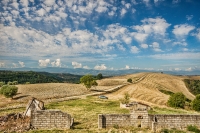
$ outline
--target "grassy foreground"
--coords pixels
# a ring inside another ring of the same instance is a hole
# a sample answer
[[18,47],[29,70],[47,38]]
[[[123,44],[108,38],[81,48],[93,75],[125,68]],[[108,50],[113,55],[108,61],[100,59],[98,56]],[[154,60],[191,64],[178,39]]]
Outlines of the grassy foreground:
[[[30,133],[39,133],[37,132],[46,133],[64,133],[62,132],[71,133],[121,133],[138,133],[136,132],[145,133],[151,133],[151,130],[147,129],[136,128],[132,127],[128,128],[121,128],[115,127],[108,129],[98,129],[98,114],[124,114],[122,113],[128,114],[130,110],[126,109],[123,109],[119,107],[119,101],[113,100],[107,99],[109,100],[100,99],[96,96],[92,97],[87,97],[86,99],[82,99],[72,100],[60,102],[56,102],[45,105],[46,110],[47,109],[58,109],[62,111],[70,114],[74,119],[74,123],[72,129],[68,130],[61,130],[57,129],[47,130],[32,130],[27,132]],[[183,113],[186,111],[179,111],[175,109],[167,109],[155,108],[155,110],[151,114],[164,112],[177,113]],[[26,109],[24,108],[19,108],[21,109],[11,110],[5,110],[0,112],[0,116],[3,114],[7,113],[18,112],[22,112]]]

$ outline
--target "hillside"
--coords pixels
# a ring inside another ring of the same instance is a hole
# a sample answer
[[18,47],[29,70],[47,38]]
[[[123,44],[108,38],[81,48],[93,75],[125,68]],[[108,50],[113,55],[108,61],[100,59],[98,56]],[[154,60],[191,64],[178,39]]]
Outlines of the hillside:
[[[16,100],[11,100],[0,96],[0,108],[3,108],[17,106],[21,107],[25,105],[31,97],[35,97],[47,103],[55,101],[60,101],[69,99],[73,99],[74,97],[79,98],[85,97],[87,95],[97,95],[98,92],[105,93],[107,94],[102,94],[108,96],[109,99],[118,101],[124,97],[124,93],[128,92],[131,96],[131,101],[139,101],[151,105],[166,106],[167,101],[170,96],[165,94],[159,90],[164,90],[175,93],[178,92],[182,92],[187,98],[192,100],[195,96],[189,92],[185,85],[183,81],[185,79],[200,79],[200,77],[196,76],[189,77],[187,76],[177,76],[165,74],[157,73],[138,73],[136,74],[132,74],[128,75],[111,77],[109,78],[105,78],[101,80],[97,80],[99,86],[90,88],[95,91],[90,91],[85,88],[82,84],[62,83],[55,83],[25,84],[17,85],[18,89],[18,94],[13,98]],[[125,86],[115,91],[109,91],[118,87],[123,85]],[[133,83],[128,83],[127,81],[128,77],[132,79]]]
[[61,83],[65,82],[70,83],[78,83],[80,79],[81,75],[76,75],[65,73],[53,73],[43,72],[25,71],[8,71],[0,70],[0,81],[2,81],[6,83],[10,81],[12,82],[14,81],[18,81],[19,84],[26,84],[24,83],[28,82],[32,84],[39,83]]
[[[195,96],[189,92],[184,83],[183,80],[186,77],[179,76],[175,76],[166,74],[156,73],[139,73],[137,74],[128,75],[122,76],[114,77],[106,80],[106,82],[111,82],[118,79],[120,81],[124,80],[125,81],[129,78],[131,78],[133,80],[133,84],[130,84],[115,92],[110,94],[107,94],[108,97],[114,99],[118,99],[123,98],[125,92],[128,92],[131,96],[131,100],[141,101],[145,102],[149,104],[164,105],[166,105],[169,95],[167,95],[163,93],[160,91],[158,90],[164,90],[169,91],[174,93],[178,92],[182,92],[187,98],[192,100]],[[103,84],[101,80],[100,84]]]

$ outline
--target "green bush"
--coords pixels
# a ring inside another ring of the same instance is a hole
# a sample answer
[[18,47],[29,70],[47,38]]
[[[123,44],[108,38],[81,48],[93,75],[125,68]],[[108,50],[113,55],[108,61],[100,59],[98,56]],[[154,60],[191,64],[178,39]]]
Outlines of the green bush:
[[0,82],[0,87],[2,87],[5,83],[6,82]]
[[168,101],[168,105],[171,107],[180,108],[184,108],[185,103],[186,99],[186,98],[183,93],[179,92],[180,93],[176,93],[172,95],[171,95]]
[[188,125],[187,128],[188,131],[191,131],[196,133],[200,133],[200,131],[197,126],[193,125]]
[[128,82],[132,83],[132,79],[130,78],[126,80],[128,81],[126,82]]
[[200,94],[196,96],[196,97],[192,102],[192,108],[196,111],[200,111]]
[[18,88],[18,87],[11,85],[4,85],[0,90],[0,94],[2,94],[6,97],[9,98],[13,98],[13,96],[17,94]]

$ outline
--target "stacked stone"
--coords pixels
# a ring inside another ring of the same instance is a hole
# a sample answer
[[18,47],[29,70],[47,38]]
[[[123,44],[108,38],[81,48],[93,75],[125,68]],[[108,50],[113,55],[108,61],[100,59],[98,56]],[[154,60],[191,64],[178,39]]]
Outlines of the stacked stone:
[[39,111],[35,111],[31,113],[31,123],[32,127],[40,129],[48,129],[59,128],[70,129],[70,128],[72,124],[72,119],[70,115],[66,113],[64,113],[58,110],[37,110]]

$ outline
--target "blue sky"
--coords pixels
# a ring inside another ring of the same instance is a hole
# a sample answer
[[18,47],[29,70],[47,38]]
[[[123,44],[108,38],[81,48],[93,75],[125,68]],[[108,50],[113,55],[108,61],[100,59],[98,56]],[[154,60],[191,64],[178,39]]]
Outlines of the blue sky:
[[0,68],[14,68],[25,67],[36,68],[53,67],[76,68],[103,70],[136,69],[154,70],[187,71],[200,70],[200,1],[198,0],[107,0],[0,0]]

